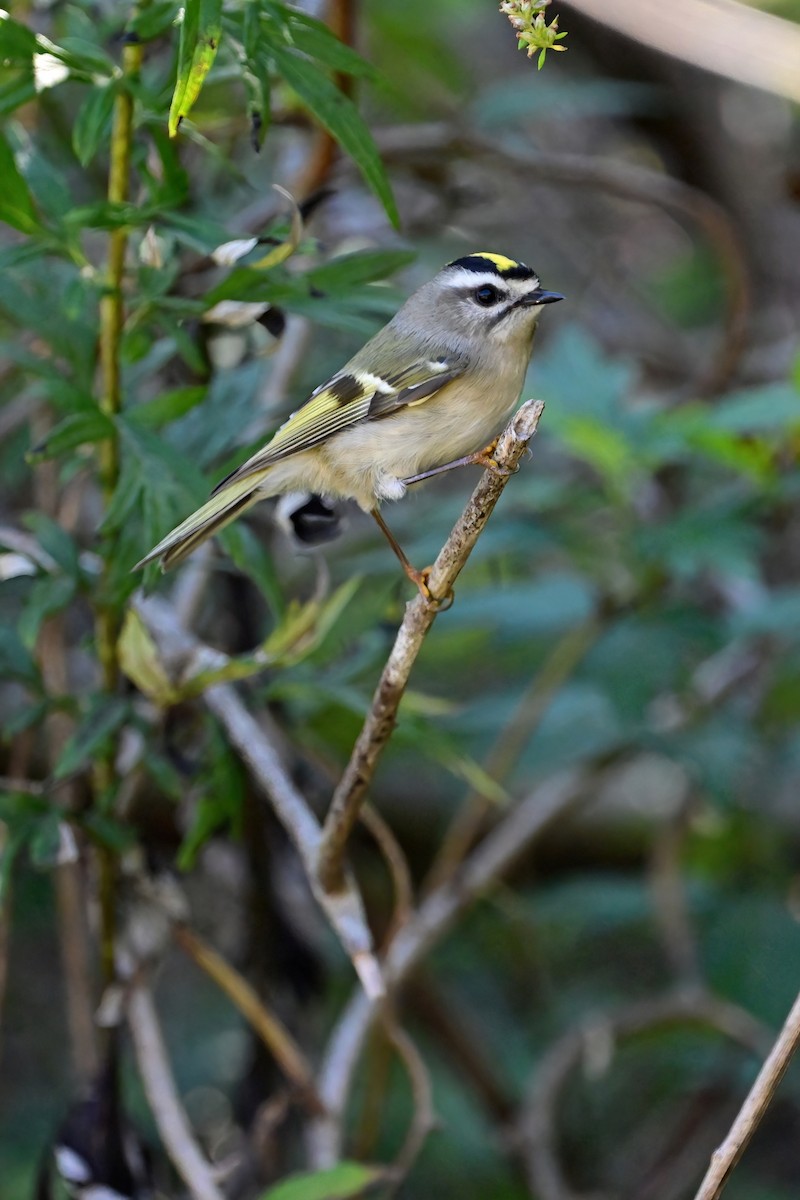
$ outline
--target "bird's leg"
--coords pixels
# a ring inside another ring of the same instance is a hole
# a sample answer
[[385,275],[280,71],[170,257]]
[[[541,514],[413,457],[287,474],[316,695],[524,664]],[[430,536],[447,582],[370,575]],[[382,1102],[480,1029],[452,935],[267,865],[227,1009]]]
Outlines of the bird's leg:
[[428,579],[430,572],[430,567],[419,570],[413,567],[396,539],[382,517],[378,509],[374,508],[371,513],[399,561],[407,577],[416,585],[426,604],[439,610],[445,610],[452,605],[454,597],[452,590],[445,598],[435,597],[431,592],[428,585]]
[[503,477],[507,477],[516,472],[519,468],[510,469],[500,465],[493,456],[498,441],[497,437],[481,450],[416,475],[406,478],[402,482],[406,485],[416,483],[457,468],[473,465],[481,466]]

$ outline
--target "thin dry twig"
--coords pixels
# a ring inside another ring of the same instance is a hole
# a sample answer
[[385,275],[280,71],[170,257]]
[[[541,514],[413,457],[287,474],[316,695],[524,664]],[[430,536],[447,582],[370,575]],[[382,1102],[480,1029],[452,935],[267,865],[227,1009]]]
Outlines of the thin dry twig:
[[303,1100],[312,1112],[322,1113],[322,1105],[316,1093],[311,1065],[286,1027],[275,1014],[270,1011],[249,983],[215,950],[185,925],[176,925],[173,930],[174,939],[199,967],[207,973],[232,1001],[255,1031],[288,1079],[296,1086]]
[[800,995],[798,995],[786,1020],[725,1140],[712,1156],[710,1165],[694,1200],[718,1200],[731,1173],[738,1162],[768,1107],[787,1068],[800,1043]]
[[702,1024],[721,1033],[755,1054],[763,1051],[764,1029],[745,1011],[701,989],[691,988],[635,1003],[611,1014],[596,1015],[572,1028],[555,1043],[540,1062],[516,1123],[516,1140],[531,1192],[545,1200],[579,1200],[562,1172],[557,1149],[557,1108],[563,1088],[573,1071],[583,1065],[595,1075],[608,1070],[618,1043],[651,1030],[680,1023]]
[[[217,718],[257,784],[267,797],[298,850],[314,894],[330,921],[355,968],[366,992],[375,999],[384,993],[380,968],[374,952],[360,894],[354,882],[348,877],[342,890],[330,896],[317,885],[315,870],[321,835],[321,827],[305,798],[296,787],[267,731],[249,712],[233,686],[219,683],[203,693],[204,702]],[[192,675],[224,666],[228,660],[225,655],[205,645],[180,625],[170,605],[157,597],[141,597],[136,603],[136,609],[159,643],[166,668],[176,673],[185,672]]]
[[422,968],[408,985],[405,995],[405,1007],[428,1032],[447,1056],[453,1070],[465,1080],[493,1120],[504,1125],[510,1120],[516,1108],[509,1089],[501,1078],[500,1064],[492,1060],[480,1032],[464,1006],[460,1006],[454,996],[439,987],[433,975]]
[[[383,961],[384,975],[392,995],[431,949],[441,939],[456,919],[523,856],[539,836],[557,820],[576,807],[584,797],[586,781],[581,773],[566,772],[542,784],[503,819],[466,861],[458,878],[432,893],[395,937]],[[377,1003],[360,992],[353,996],[331,1035],[316,1083],[327,1115],[309,1126],[309,1157],[317,1167],[332,1166],[341,1157],[344,1116],[355,1070],[366,1038],[381,1009]]]
[[394,910],[384,940],[384,945],[388,946],[399,928],[407,923],[413,911],[414,903],[414,888],[408,861],[391,828],[378,811],[367,802],[361,812],[361,820],[373,838],[385,860],[394,888]]
[[688,781],[685,795],[677,811],[658,827],[652,851],[649,878],[654,900],[654,910],[667,957],[678,981],[687,986],[699,986],[702,980],[699,950],[690,914],[686,883],[681,870],[681,860],[692,813]]
[[197,1145],[185,1111],[181,1103],[168,1059],[158,1018],[150,989],[141,983],[132,988],[128,1000],[127,1015],[138,1066],[147,1098],[162,1141],[171,1161],[195,1200],[225,1200],[216,1184],[211,1167]]
[[386,1008],[385,1030],[388,1038],[404,1065],[409,1077],[413,1098],[413,1117],[403,1145],[389,1172],[392,1183],[391,1190],[400,1185],[409,1172],[429,1135],[438,1124],[433,1103],[433,1089],[429,1073],[423,1058],[412,1039],[398,1023],[392,1013]]
[[[335,895],[341,883],[346,845],[357,820],[379,759],[395,727],[398,709],[412,668],[437,614],[437,609],[418,596],[407,605],[404,618],[377,687],[370,710],[355,744],[350,760],[334,793],[324,825],[317,866],[317,877],[324,892]],[[448,596],[510,477],[496,471],[486,470],[430,571],[429,586],[434,596]],[[494,455],[498,465],[513,473],[536,431],[544,406],[541,402],[528,401],[517,412],[499,440]]]

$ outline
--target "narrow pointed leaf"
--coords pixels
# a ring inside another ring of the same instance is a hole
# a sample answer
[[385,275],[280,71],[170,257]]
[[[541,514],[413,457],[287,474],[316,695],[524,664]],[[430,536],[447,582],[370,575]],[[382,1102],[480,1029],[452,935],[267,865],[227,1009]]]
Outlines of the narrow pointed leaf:
[[128,608],[118,644],[118,656],[121,669],[142,693],[161,707],[168,707],[176,702],[179,697],[162,662],[155,642],[138,613],[134,609]]
[[110,134],[117,86],[115,80],[100,86],[96,86],[91,89],[79,111],[73,128],[72,143],[75,154],[82,166],[87,166],[95,156],[101,144],[107,140]]
[[17,166],[9,143],[0,134],[0,179],[3,183],[0,187],[0,219],[23,233],[30,234],[40,230],[40,225],[27,184]]
[[270,52],[282,76],[319,121],[355,161],[368,185],[379,199],[393,224],[398,227],[399,218],[391,188],[376,146],[368,128],[354,105],[320,68],[317,64],[286,47],[272,43]]
[[216,56],[222,31],[221,18],[222,0],[187,0],[181,29],[177,80],[170,108],[168,127],[170,137],[176,136],[181,121],[187,116],[198,97]]
[[298,1174],[284,1180],[263,1193],[259,1200],[348,1200],[362,1196],[366,1188],[380,1180],[384,1173],[382,1168],[354,1162],[343,1161],[331,1168],[318,1171]]

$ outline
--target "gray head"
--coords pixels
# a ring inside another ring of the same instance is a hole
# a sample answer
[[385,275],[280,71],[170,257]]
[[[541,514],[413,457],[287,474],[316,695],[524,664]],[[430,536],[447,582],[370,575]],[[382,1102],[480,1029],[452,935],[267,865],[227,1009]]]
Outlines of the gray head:
[[536,272],[524,264],[498,254],[479,252],[460,258],[444,267],[433,279],[418,290],[396,316],[395,322],[400,326],[413,322],[417,332],[429,329],[439,341],[452,342],[453,347],[468,341],[474,351],[476,344],[488,348],[501,344],[509,348],[530,344],[541,307],[564,298],[560,294],[542,289]]

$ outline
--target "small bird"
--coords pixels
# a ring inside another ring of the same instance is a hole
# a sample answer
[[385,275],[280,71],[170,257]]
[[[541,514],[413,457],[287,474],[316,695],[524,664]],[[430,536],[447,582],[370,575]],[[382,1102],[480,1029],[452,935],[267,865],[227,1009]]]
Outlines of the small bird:
[[207,502],[163,538],[133,569],[159,559],[164,570],[178,564],[199,545],[261,499],[289,492],[305,492],[338,499],[351,499],[374,517],[408,575],[428,601],[427,572],[414,569],[379,513],[381,502],[401,499],[409,484],[450,469],[472,463],[497,468],[491,456],[497,436],[519,399],[532,349],[533,335],[542,306],[563,299],[559,293],[542,290],[537,274],[525,264],[496,253],[477,252],[451,262],[409,298],[390,321],[280,427],[270,441],[218,485]]

